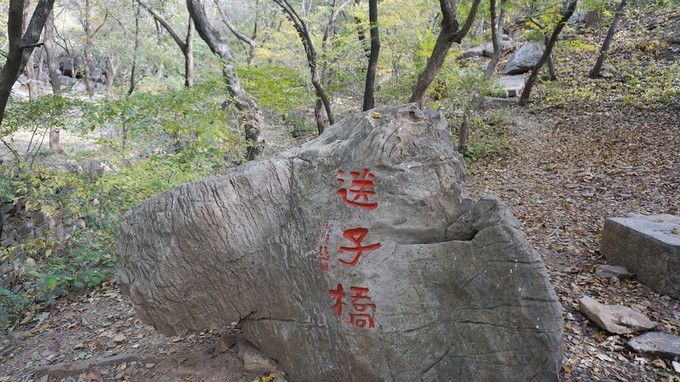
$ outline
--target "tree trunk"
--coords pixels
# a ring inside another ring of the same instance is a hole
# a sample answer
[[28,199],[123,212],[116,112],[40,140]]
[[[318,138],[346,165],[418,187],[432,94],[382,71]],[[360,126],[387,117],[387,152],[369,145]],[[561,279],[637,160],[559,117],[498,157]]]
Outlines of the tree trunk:
[[463,27],[459,29],[459,25],[456,19],[457,15],[457,4],[456,0],[440,0],[440,5],[443,18],[442,23],[442,27],[434,47],[431,55],[428,59],[425,67],[419,76],[411,97],[410,102],[417,103],[421,108],[424,104],[424,97],[427,90],[441,69],[449,50],[453,43],[460,43],[471,27],[480,4],[480,0],[474,0],[467,18]]
[[375,79],[380,47],[379,31],[378,26],[378,9],[377,0],[369,0],[369,11],[370,33],[371,40],[370,47],[370,53],[366,77],[363,106],[364,111],[369,110],[374,108]]
[[[183,41],[178,34],[165,18],[164,18],[157,12],[142,0],[137,0],[137,3],[147,10],[153,17],[157,24],[159,24],[168,32],[182,52],[185,60],[185,87],[193,87],[194,83],[194,67],[193,44],[195,28],[194,21],[190,16],[188,22],[187,35]],[[161,41],[160,30],[159,31],[159,41]]]
[[[27,80],[27,85],[29,96],[29,100],[34,100],[39,97],[38,90],[38,85],[36,81],[36,77],[34,67],[34,53],[32,52],[29,56],[27,62],[25,66],[25,73]],[[25,30],[28,26],[29,20],[29,16],[30,0],[25,0],[24,10],[23,15],[24,23],[23,21],[24,30],[21,32],[25,32]]]
[[235,27],[229,15],[220,5],[219,0],[213,0],[218,9],[221,16],[223,22],[237,39],[241,41],[249,46],[249,50],[247,58],[247,63],[250,67],[253,63],[254,59],[258,46],[254,39],[247,35],[243,33]]
[[194,20],[189,16],[187,33],[185,41],[185,48],[183,52],[185,60],[185,87],[189,88],[193,87],[194,83],[194,65],[193,44],[195,29]]
[[462,122],[458,132],[458,147],[457,151],[462,155],[465,156],[467,151],[469,134],[470,112],[466,110],[463,117],[463,122]]
[[305,23],[296,12],[288,0],[272,0],[276,3],[283,9],[293,24],[302,42],[305,49],[308,66],[311,74],[311,81],[315,89],[317,96],[322,100],[327,116],[328,120],[331,125],[335,123],[331,108],[330,102],[319,79],[317,67],[316,53],[310,36]]
[[[55,97],[61,97],[61,87],[58,76],[54,56],[53,44],[54,34],[54,11],[52,10],[49,14],[45,26],[44,41],[44,45],[43,45],[45,52],[52,91]],[[49,148],[52,153],[63,153],[63,149],[60,144],[60,128],[57,126],[51,126],[49,134]]]
[[9,4],[7,28],[8,45],[8,49],[5,63],[0,71],[0,125],[1,125],[8,100],[10,96],[12,87],[34,48],[37,44],[48,16],[54,4],[54,0],[39,0],[25,33],[22,35],[22,22],[24,6],[24,0],[10,0]]
[[503,53],[502,40],[502,32],[505,16],[505,5],[507,0],[500,0],[500,14],[498,14],[498,0],[490,0],[490,16],[491,20],[492,42],[494,51],[490,61],[485,71],[485,75],[489,76],[493,74]]
[[255,102],[247,95],[242,86],[235,67],[235,62],[230,47],[222,38],[217,30],[210,24],[199,0],[186,0],[187,7],[199,35],[207,44],[213,53],[221,59],[223,66],[223,73],[231,101],[240,113],[245,133],[247,147],[246,160],[252,160],[258,157],[263,150],[264,142],[260,129],[264,126],[264,119]]
[[605,60],[616,30],[618,24],[623,15],[623,11],[628,1],[629,0],[622,0],[617,8],[612,22],[605,38],[602,46],[596,63],[592,70],[588,73],[590,78],[597,78],[601,77],[601,71]]
[[111,99],[114,98],[114,94],[113,90],[114,86],[114,80],[117,74],[118,66],[115,61],[116,61],[115,56],[109,55],[107,58],[107,74],[106,81],[107,97]]
[[131,70],[130,85],[128,89],[127,96],[130,96],[134,91],[136,86],[137,78],[137,56],[139,47],[140,37],[139,39],[140,29],[139,21],[140,19],[140,5],[138,4],[136,9],[135,18],[135,35],[133,56],[133,60]]
[[532,88],[538,76],[539,71],[549,58],[560,33],[564,27],[568,19],[571,17],[575,10],[578,0],[571,0],[561,14],[561,18],[554,30],[550,38],[543,54],[533,69],[526,83],[518,103],[522,106],[527,104]]
[[547,60],[548,68],[548,79],[554,82],[557,78],[555,66],[553,58],[551,53],[550,57],[549,55]]
[[84,20],[85,38],[85,42],[83,50],[83,56],[82,61],[84,68],[84,79],[86,87],[87,93],[91,99],[93,95],[93,88],[92,83],[90,77],[90,51],[92,43],[91,24],[90,26],[91,18],[91,6],[92,8],[91,0],[85,0],[85,11]]
[[321,99],[317,98],[315,105],[314,111],[318,134],[321,135],[325,130],[328,126],[328,121],[325,117],[323,110],[323,103]]
[[51,11],[45,25],[44,44],[43,45],[47,59],[48,72],[50,79],[51,87],[54,95],[61,95],[61,87],[58,76],[54,54],[54,46],[53,42],[54,38],[54,12]]

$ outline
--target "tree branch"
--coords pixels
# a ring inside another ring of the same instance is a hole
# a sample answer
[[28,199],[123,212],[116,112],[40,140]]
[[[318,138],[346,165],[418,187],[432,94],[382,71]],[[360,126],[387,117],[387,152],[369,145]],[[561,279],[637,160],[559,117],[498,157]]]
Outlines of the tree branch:
[[137,0],[138,4],[142,6],[146,10],[147,10],[156,21],[163,26],[173,39],[178,46],[182,51],[182,52],[186,52],[186,48],[187,48],[185,43],[172,27],[165,19],[146,3],[141,0]]

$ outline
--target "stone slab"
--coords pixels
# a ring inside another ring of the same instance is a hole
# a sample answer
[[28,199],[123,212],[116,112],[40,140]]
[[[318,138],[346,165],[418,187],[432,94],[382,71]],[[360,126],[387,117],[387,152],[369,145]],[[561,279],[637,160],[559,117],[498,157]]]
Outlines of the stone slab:
[[668,295],[680,300],[680,217],[666,214],[649,216],[641,215],[634,215],[626,217],[616,217],[606,219],[601,242],[601,252],[612,265],[622,265],[637,276],[638,280],[659,293]]

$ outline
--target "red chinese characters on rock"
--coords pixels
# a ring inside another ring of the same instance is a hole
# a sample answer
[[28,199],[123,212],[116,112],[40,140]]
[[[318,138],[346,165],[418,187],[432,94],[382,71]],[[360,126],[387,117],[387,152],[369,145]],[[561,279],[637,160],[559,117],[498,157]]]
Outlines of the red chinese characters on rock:
[[377,208],[378,204],[375,200],[375,175],[366,168],[362,173],[354,171],[350,171],[351,181],[345,180],[344,175],[346,174],[344,170],[338,170],[338,183],[344,186],[337,190],[337,193],[345,204],[367,210],[373,210]]
[[[350,170],[348,178],[344,170],[337,170],[337,181],[341,187],[335,193],[340,196],[342,202],[351,207],[356,207],[365,211],[371,211],[378,208],[375,186],[375,176],[368,168],[364,168],[362,172]],[[349,323],[351,327],[362,328],[375,328],[374,315],[377,306],[368,295],[369,289],[364,287],[350,286],[351,299],[349,303],[345,302],[346,294],[342,284],[338,283],[335,289],[331,289],[327,292],[334,302],[331,308],[339,317],[343,317],[343,310],[349,307]],[[348,253],[353,254],[353,258],[337,259],[344,266],[355,267],[363,255],[381,248],[381,243],[363,244],[364,240],[369,232],[369,228],[357,227],[344,230],[343,235],[351,244],[338,247],[339,253]],[[321,265],[321,270],[328,270],[329,252],[329,238],[330,226],[327,221],[325,234],[322,245],[320,245],[318,258]]]
[[319,247],[317,255],[318,261],[319,259],[320,270],[325,271],[329,270],[328,262],[330,261],[330,256],[328,246],[330,239],[330,223],[326,220],[324,235],[322,239],[322,243]]
[[[373,314],[376,309],[376,305],[372,301],[372,300],[367,294],[370,289],[356,286],[349,286],[352,293],[351,300],[351,311],[349,315],[349,319],[350,326],[362,328],[375,328]],[[335,299],[335,304],[330,308],[337,313],[338,317],[342,317],[343,307],[348,305],[343,300],[346,296],[342,284],[338,282],[336,289],[329,290],[329,296]],[[370,308],[370,314],[368,310]]]
[[352,242],[356,246],[354,247],[341,246],[339,249],[340,252],[352,252],[356,254],[351,261],[346,261],[342,259],[338,261],[347,266],[355,266],[364,252],[368,252],[376,250],[381,247],[381,243],[376,243],[364,246],[362,246],[362,242],[368,233],[368,228],[356,228],[348,229],[343,232],[343,236]]

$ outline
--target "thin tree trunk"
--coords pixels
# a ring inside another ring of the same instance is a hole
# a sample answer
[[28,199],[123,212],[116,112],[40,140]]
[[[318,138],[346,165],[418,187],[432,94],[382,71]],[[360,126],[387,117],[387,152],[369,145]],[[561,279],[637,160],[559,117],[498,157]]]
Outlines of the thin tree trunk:
[[[54,32],[54,11],[52,10],[49,14],[45,24],[44,41],[44,45],[43,45],[45,52],[52,91],[54,96],[61,97],[61,87],[58,76],[54,56],[53,46]],[[49,134],[49,150],[55,153],[63,153],[63,149],[60,144],[60,128],[57,126],[51,126]]]
[[492,42],[494,51],[490,61],[485,71],[485,75],[489,76],[493,74],[503,53],[502,40],[502,31],[504,23],[506,6],[505,5],[507,0],[500,0],[500,15],[498,11],[499,0],[490,0],[490,12],[492,36]]
[[463,122],[462,122],[458,132],[458,146],[457,150],[461,155],[465,156],[467,151],[469,135],[470,115],[470,111],[466,110],[463,117]]
[[369,11],[370,33],[371,40],[370,47],[370,53],[366,77],[363,106],[364,111],[369,110],[374,108],[375,79],[379,55],[380,45],[378,22],[378,9],[377,0],[369,0]]
[[246,160],[252,160],[258,157],[263,150],[264,142],[260,129],[264,126],[264,119],[254,100],[249,97],[243,88],[235,68],[235,62],[230,47],[222,38],[219,33],[210,23],[199,0],[186,0],[189,13],[195,24],[196,30],[201,38],[205,41],[213,53],[221,59],[223,66],[223,73],[231,101],[240,113],[245,133],[247,147]]
[[221,7],[220,8],[219,0],[213,0],[218,9],[221,16],[223,22],[237,39],[245,43],[249,46],[249,50],[247,59],[247,63],[250,67],[253,63],[254,59],[258,46],[254,39],[248,36],[237,29],[234,25],[228,13]]
[[10,0],[9,5],[7,26],[8,48],[5,63],[0,71],[0,126],[2,123],[4,114],[11,91],[12,87],[34,48],[36,47],[47,18],[54,4],[54,0],[39,0],[25,33],[22,35],[22,24],[24,5],[24,0]]
[[628,1],[629,0],[622,0],[617,8],[612,22],[605,38],[602,46],[596,63],[592,70],[588,73],[590,78],[597,78],[601,77],[601,71],[609,49],[614,36],[616,31],[617,26],[619,22],[623,15],[623,11]]
[[47,63],[51,86],[54,95],[61,95],[61,87],[58,76],[54,53],[54,42],[53,44],[54,36],[54,12],[51,11],[45,25],[44,48],[47,59]]
[[421,108],[424,104],[424,97],[427,90],[441,69],[449,50],[453,43],[460,43],[464,37],[469,31],[473,23],[480,4],[480,0],[474,0],[471,6],[470,11],[464,25],[459,30],[459,25],[457,19],[457,4],[456,0],[440,0],[440,5],[443,18],[442,23],[442,27],[434,47],[431,55],[428,59],[425,67],[419,76],[411,97],[410,102],[417,103]]
[[[355,0],[347,0],[339,6],[336,6],[337,2],[334,0],[332,5],[333,9],[324,30],[324,34],[322,40],[321,81],[324,86],[328,84],[329,72],[327,59],[329,50],[332,49],[332,42],[335,36],[335,28],[338,15]],[[319,135],[323,133],[328,126],[329,123],[327,118],[322,115],[323,101],[318,97],[315,103],[315,115],[317,124],[317,128]]]
[[84,68],[84,77],[87,93],[91,99],[93,95],[93,88],[92,83],[90,77],[90,51],[92,43],[91,26],[90,27],[91,17],[91,6],[92,8],[91,0],[85,0],[85,11],[84,20],[85,38],[85,42],[83,50],[83,57],[82,61]]
[[[31,53],[25,66],[25,72],[27,79],[27,84],[29,96],[29,100],[34,100],[38,98],[38,89],[34,67],[34,52]],[[23,15],[24,23],[23,22],[24,28],[23,32],[25,33],[25,30],[28,26],[29,20],[29,16],[30,0],[25,0],[25,3]]]
[[311,74],[311,81],[315,89],[317,96],[322,100],[327,116],[328,120],[331,125],[335,123],[332,112],[330,102],[318,77],[316,54],[313,44],[305,23],[296,12],[288,0],[272,0],[276,3],[283,9],[293,24],[302,42],[305,49],[308,66]]
[[195,29],[194,20],[189,16],[188,24],[187,33],[185,41],[185,48],[183,52],[185,60],[185,87],[189,88],[193,87],[194,83],[194,65],[193,44]]
[[549,58],[560,33],[564,27],[567,21],[575,11],[578,0],[571,0],[561,14],[561,18],[554,30],[550,38],[543,54],[533,69],[526,83],[518,103],[523,106],[527,104],[532,88],[538,76],[539,71]]
[[38,52],[37,65],[37,72],[36,77],[38,81],[42,82],[42,79],[44,75],[44,66],[45,62],[44,47],[44,42],[43,45],[43,49],[42,49]]
[[114,80],[117,74],[118,66],[115,61],[116,61],[116,57],[110,54],[107,58],[107,74],[106,81],[107,97],[111,99],[114,98],[114,94],[113,90],[114,86]]
[[[142,0],[137,0],[137,3],[147,10],[153,17],[157,24],[159,24],[168,32],[182,52],[185,60],[185,87],[192,87],[194,84],[194,67],[193,44],[195,28],[194,21],[190,16],[189,18],[186,38],[183,40],[170,24],[157,12]],[[161,41],[160,34],[159,35],[159,41]]]
[[328,124],[328,122],[324,115],[323,106],[323,101],[319,98],[317,98],[315,104],[314,110],[315,118],[317,125],[317,130],[319,135],[323,133]]
[[557,78],[555,66],[552,54],[548,57],[547,63],[548,65],[548,79],[554,82]]
[[140,29],[139,23],[140,17],[140,5],[138,4],[136,9],[135,18],[135,36],[134,45],[133,60],[131,70],[130,85],[128,89],[127,95],[130,96],[134,91],[136,86],[137,78],[137,73],[136,75],[137,67],[137,56],[139,47],[140,37],[139,39]]

